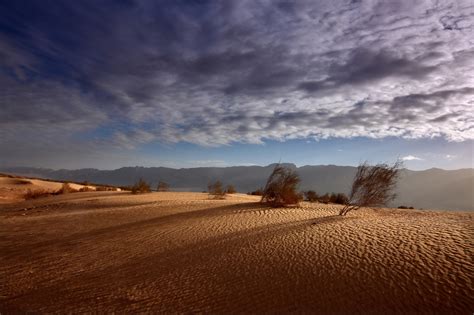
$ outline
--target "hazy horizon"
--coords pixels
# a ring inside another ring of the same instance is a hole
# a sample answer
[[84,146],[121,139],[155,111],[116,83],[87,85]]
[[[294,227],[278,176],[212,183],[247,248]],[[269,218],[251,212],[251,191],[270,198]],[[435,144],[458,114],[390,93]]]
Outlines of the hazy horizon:
[[[24,165],[16,166],[10,166],[0,167],[0,171],[3,169],[26,168],[41,169],[47,169],[55,171],[64,170],[72,171],[86,169],[93,169],[101,171],[109,171],[118,170],[124,168],[166,168],[178,170],[182,169],[205,168],[220,168],[243,167],[250,167],[254,166],[261,167],[267,167],[277,163],[286,164],[290,164],[294,165],[298,168],[305,167],[317,167],[321,166],[326,167],[330,166],[343,167],[353,167],[355,168],[359,165],[348,165],[326,164],[303,164],[301,165],[289,162],[282,161],[266,164],[251,164],[243,165],[235,164],[237,165],[215,166],[210,165],[206,166],[182,167],[172,167],[156,165],[157,166],[127,165],[111,168],[97,168],[93,167],[73,168],[60,168],[40,167],[28,166]],[[449,169],[447,168],[432,167],[424,169],[412,169],[405,166],[401,168],[409,171],[426,171],[436,169],[447,171],[451,171],[464,170],[474,169],[474,167],[465,167]]]

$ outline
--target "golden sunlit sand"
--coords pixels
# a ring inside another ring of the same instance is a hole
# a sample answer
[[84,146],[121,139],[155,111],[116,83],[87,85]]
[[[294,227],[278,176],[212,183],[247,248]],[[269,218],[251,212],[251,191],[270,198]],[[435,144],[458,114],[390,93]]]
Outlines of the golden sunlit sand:
[[[38,179],[25,178],[13,176],[10,177],[0,174],[0,205],[2,204],[16,202],[24,200],[24,195],[28,190],[35,191],[41,190],[44,191],[53,192],[59,190],[63,185],[63,183]],[[78,190],[86,186],[84,185],[73,183],[68,184],[73,190]],[[87,186],[91,190],[97,189],[93,186]]]
[[337,216],[339,206],[302,202],[299,207],[271,209],[258,203],[258,197],[239,194],[227,196],[227,200],[209,200],[206,193],[155,193],[135,195],[125,192],[83,192],[1,205],[0,218],[0,313],[34,313],[132,312],[149,311],[169,313],[198,312],[223,314],[234,313],[284,313],[288,312],[335,313],[470,313],[474,310],[473,291],[474,224],[473,213],[382,209],[377,211],[365,209],[349,213],[346,217]]

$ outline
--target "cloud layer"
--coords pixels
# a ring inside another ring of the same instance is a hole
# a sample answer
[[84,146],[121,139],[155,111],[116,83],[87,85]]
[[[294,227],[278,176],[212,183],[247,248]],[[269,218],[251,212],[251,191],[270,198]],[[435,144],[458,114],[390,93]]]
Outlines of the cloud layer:
[[83,1],[64,3],[29,2],[22,6],[20,1],[3,5],[0,20],[0,143],[15,155],[27,150],[70,145],[127,148],[156,141],[167,143],[187,142],[207,146],[216,146],[234,143],[261,143],[266,140],[346,138],[358,137],[381,138],[387,137],[422,138],[442,137],[451,141],[474,140],[474,40],[474,8],[471,1],[252,1],[131,1],[110,2],[106,1]]

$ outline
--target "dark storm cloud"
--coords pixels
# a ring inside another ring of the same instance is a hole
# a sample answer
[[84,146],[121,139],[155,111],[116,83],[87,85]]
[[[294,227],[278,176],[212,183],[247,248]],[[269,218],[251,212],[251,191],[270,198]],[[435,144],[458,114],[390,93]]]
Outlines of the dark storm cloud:
[[401,1],[386,3],[373,1],[165,1],[132,0],[126,1],[33,2],[19,1],[1,3],[0,32],[0,137],[0,143],[11,145],[20,141],[25,148],[40,138],[47,145],[75,146],[81,144],[131,148],[142,143],[183,141],[205,145],[220,145],[235,142],[259,143],[267,139],[321,138],[362,136],[376,138],[391,136],[418,138],[438,136],[457,141],[474,138],[472,126],[474,84],[472,59],[473,5],[468,1],[446,2],[435,4],[429,1]]

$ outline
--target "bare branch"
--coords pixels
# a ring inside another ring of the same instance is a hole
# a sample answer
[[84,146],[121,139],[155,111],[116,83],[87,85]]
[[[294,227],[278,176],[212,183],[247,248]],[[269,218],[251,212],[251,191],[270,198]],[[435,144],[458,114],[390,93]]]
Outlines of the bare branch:
[[392,165],[385,164],[378,164],[374,166],[367,165],[367,162],[362,163],[358,168],[355,176],[346,206],[340,211],[339,215],[345,215],[352,210],[356,210],[361,207],[379,207],[385,205],[397,196],[394,192],[402,165],[402,162],[399,160]]

